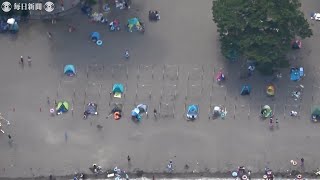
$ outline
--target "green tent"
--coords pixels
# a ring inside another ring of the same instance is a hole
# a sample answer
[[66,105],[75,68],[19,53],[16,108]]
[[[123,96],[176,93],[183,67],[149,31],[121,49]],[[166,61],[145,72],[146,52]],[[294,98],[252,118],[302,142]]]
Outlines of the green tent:
[[57,104],[56,108],[56,112],[59,113],[64,113],[68,111],[69,109],[69,103],[66,101],[59,101]]
[[264,105],[262,109],[261,110],[261,116],[265,118],[271,117],[272,115],[272,110],[270,106],[268,105]]

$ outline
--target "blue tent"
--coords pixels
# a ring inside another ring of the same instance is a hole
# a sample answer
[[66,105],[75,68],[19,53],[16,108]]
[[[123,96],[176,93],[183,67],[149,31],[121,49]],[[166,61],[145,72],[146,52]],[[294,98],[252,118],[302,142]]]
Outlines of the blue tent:
[[250,95],[251,90],[251,86],[249,85],[243,85],[241,91],[241,93],[239,94],[244,95]]
[[68,75],[69,76],[74,76],[76,73],[75,66],[70,64],[68,66],[67,64],[64,68],[64,74]]
[[100,34],[97,32],[92,32],[91,35],[91,40],[94,42],[98,41],[99,39],[100,41]]
[[198,105],[192,104],[191,103],[188,107],[187,114],[191,116],[194,115],[192,116],[197,116],[198,114],[198,108],[199,110]]
[[194,104],[190,104],[187,109],[187,113],[186,115],[188,120],[193,120],[197,119],[199,112],[199,106]]
[[300,80],[301,77],[304,76],[304,72],[302,71],[304,71],[302,67],[298,68],[291,68],[290,73],[290,78],[292,81],[296,81]]
[[112,92],[115,93],[123,93],[124,92],[124,88],[123,84],[117,83],[119,84],[114,84],[113,87]]
[[88,103],[87,105],[86,112],[89,114],[96,114],[94,115],[98,114],[97,111],[97,104],[90,102],[92,103]]

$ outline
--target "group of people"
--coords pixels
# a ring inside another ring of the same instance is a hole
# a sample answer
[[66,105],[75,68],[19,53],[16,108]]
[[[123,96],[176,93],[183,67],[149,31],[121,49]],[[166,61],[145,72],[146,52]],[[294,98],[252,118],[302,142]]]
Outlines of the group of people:
[[[269,120],[269,125],[270,129],[273,129],[274,128],[274,124],[273,117],[270,117]],[[276,118],[275,122],[277,129],[279,126],[279,120],[277,119]]]
[[123,9],[128,8],[126,9],[130,9],[131,0],[115,0],[116,6],[116,8]]
[[98,174],[102,173],[103,172],[102,167],[97,165],[98,164],[94,164],[93,163],[92,168],[93,173]]
[[[32,65],[31,64],[32,61],[30,55],[29,57],[28,55],[27,60],[28,65]],[[24,58],[22,55],[20,58],[20,62],[18,62],[22,65],[24,65]]]

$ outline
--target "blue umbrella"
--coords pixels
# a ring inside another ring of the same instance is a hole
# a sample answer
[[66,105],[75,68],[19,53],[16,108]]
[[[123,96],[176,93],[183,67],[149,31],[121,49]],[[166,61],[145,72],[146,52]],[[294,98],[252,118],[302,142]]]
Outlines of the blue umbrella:
[[131,115],[134,117],[138,117],[138,116],[140,112],[141,111],[137,108],[136,108],[132,110]]
[[237,177],[238,175],[239,174],[235,171],[232,172],[232,177]]

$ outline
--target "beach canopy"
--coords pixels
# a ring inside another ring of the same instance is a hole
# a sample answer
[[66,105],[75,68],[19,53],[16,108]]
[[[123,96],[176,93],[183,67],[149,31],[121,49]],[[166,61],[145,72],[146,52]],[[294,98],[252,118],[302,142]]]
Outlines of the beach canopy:
[[65,66],[64,69],[64,74],[68,75],[69,76],[74,76],[76,73],[75,66],[71,64],[69,64]]

